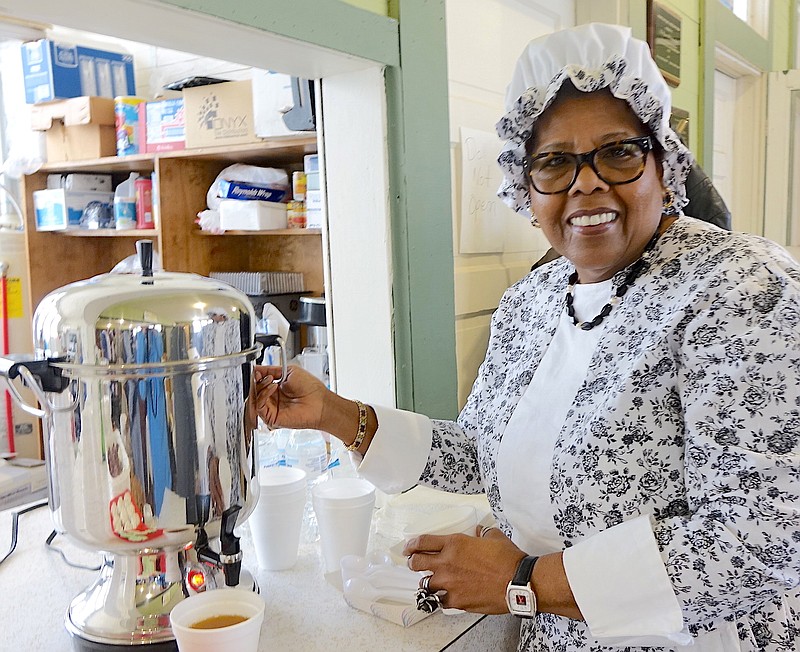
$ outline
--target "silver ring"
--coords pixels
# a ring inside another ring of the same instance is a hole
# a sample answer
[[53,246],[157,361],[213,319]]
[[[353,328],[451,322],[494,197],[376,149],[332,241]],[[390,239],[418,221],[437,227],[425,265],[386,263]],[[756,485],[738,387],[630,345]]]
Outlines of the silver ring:
[[488,532],[492,530],[497,529],[495,526],[482,526],[482,527],[479,534],[479,538],[481,538],[485,537],[488,533]]
[[429,592],[430,590],[429,586],[432,575],[426,575],[421,578],[420,582],[419,587],[422,591]]
[[429,593],[420,588],[416,593],[416,609],[428,613],[432,613],[442,607],[441,600],[438,594],[434,593]]

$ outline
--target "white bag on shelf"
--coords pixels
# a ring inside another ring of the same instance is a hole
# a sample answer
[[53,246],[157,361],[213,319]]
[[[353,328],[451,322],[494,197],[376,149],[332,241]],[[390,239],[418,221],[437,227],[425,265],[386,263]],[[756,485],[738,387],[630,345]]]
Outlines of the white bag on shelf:
[[219,196],[219,182],[222,180],[260,183],[289,191],[289,180],[287,172],[281,169],[260,167],[242,164],[234,164],[223,169],[211,185],[207,193],[207,204],[209,209],[218,210],[222,200]]

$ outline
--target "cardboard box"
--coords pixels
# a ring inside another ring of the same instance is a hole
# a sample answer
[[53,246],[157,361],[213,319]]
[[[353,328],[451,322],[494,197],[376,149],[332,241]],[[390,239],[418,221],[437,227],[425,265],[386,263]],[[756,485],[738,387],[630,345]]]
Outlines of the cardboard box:
[[148,102],[139,109],[144,111],[144,116],[139,119],[145,126],[145,152],[159,152],[186,149],[186,133],[185,106],[183,98],[168,99]]
[[129,55],[60,43],[46,38],[21,44],[26,103],[31,104],[82,96],[99,96],[112,98],[116,96],[135,95],[133,57]]
[[254,143],[261,142],[254,132],[252,84],[247,80],[187,88],[183,90],[186,116],[186,148],[210,147],[225,145]]
[[49,162],[84,160],[116,155],[114,99],[95,97],[79,97],[31,107],[31,125],[34,130],[46,131],[47,154]]
[[85,208],[91,201],[98,201],[108,205],[109,210],[113,210],[113,193],[72,191],[61,189],[50,189],[33,192],[33,197],[37,231],[46,231],[76,229],[81,228],[81,219]]
[[287,205],[283,203],[255,200],[222,199],[220,203],[219,211],[220,217],[220,227],[224,230],[260,230],[283,229],[287,228]]
[[47,480],[44,462],[37,460],[16,459],[11,461],[0,460],[0,510],[45,498],[47,497]]

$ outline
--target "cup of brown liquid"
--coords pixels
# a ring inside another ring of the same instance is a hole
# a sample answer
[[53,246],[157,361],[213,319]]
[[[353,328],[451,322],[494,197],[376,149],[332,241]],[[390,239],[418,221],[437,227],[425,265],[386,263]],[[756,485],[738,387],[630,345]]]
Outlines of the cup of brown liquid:
[[173,608],[170,616],[172,629],[180,652],[216,652],[220,650],[230,649],[239,652],[257,652],[261,626],[264,618],[265,604],[260,595],[248,590],[233,588],[221,588],[194,595],[184,600]]

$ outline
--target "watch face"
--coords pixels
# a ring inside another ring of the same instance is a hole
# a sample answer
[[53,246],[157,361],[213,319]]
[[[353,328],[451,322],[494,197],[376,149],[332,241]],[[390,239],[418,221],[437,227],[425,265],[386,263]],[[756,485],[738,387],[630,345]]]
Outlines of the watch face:
[[514,615],[531,616],[535,613],[535,600],[532,591],[527,588],[521,588],[509,587],[507,591],[507,600],[509,609]]

